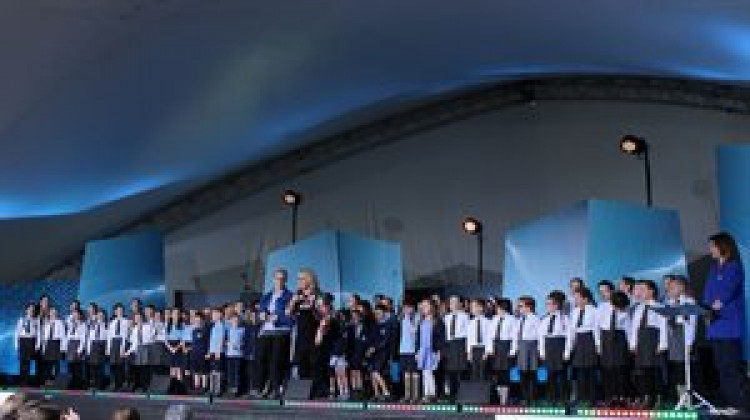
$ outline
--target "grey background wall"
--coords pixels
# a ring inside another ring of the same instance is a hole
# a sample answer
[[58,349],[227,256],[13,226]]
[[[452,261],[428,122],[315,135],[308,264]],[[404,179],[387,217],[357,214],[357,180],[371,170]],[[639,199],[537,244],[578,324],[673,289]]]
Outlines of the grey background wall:
[[247,273],[254,287],[259,287],[265,253],[290,241],[289,212],[280,205],[279,194],[287,186],[301,191],[306,199],[300,210],[300,237],[326,229],[334,228],[402,242],[407,286],[421,284],[425,276],[451,282],[458,268],[475,265],[474,242],[462,234],[459,221],[466,215],[479,216],[486,224],[486,267],[489,272],[502,273],[504,234],[509,228],[582,199],[599,198],[643,202],[644,193],[641,163],[622,155],[616,146],[622,133],[644,135],[651,143],[655,206],[678,209],[689,261],[704,254],[705,238],[718,228],[718,205],[715,171],[715,149],[718,144],[750,141],[750,118],[718,111],[649,103],[568,100],[539,102],[496,111],[416,135],[340,161],[258,193],[171,233],[167,238],[166,263],[168,289],[228,291],[242,289],[242,272]]

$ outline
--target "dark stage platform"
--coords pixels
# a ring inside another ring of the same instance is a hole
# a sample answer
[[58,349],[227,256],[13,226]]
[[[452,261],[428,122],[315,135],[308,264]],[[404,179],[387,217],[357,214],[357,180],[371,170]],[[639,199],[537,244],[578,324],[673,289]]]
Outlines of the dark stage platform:
[[[61,407],[71,407],[80,413],[82,419],[107,419],[115,409],[129,407],[137,408],[144,419],[164,419],[168,413],[183,412],[187,416],[166,417],[170,419],[231,419],[242,418],[265,419],[304,419],[321,416],[329,420],[341,419],[394,418],[419,419],[423,418],[500,419],[511,419],[526,418],[542,420],[547,419],[574,418],[589,419],[706,419],[723,417],[702,415],[692,411],[658,411],[603,409],[589,409],[567,410],[556,408],[534,407],[507,407],[464,405],[406,405],[400,404],[322,401],[296,401],[225,399],[211,400],[207,397],[132,394],[128,393],[61,391],[30,389],[8,390],[24,392],[34,398],[45,399]],[[732,418],[750,418],[736,415]]]

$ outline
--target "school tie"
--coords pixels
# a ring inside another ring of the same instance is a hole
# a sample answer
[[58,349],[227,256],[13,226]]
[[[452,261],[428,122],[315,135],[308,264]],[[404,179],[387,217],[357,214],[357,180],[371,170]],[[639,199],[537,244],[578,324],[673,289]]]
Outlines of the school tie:
[[521,320],[519,327],[518,336],[518,341],[522,341],[523,339],[523,332],[524,324],[526,319],[524,315],[523,317],[522,315]]
[[580,328],[583,324],[583,322],[585,314],[585,306],[580,309],[579,316],[577,323],[577,328]]
[[504,316],[500,318],[500,319],[497,326],[496,337],[497,340],[500,340],[502,335],[502,331],[503,323],[505,318]]
[[94,341],[95,340],[99,340],[100,327],[99,323],[97,323],[95,329]]
[[138,327],[138,332],[137,336],[138,340],[138,345],[142,345],[143,343],[143,329],[144,325],[142,325]]
[[115,334],[114,332],[115,337],[119,337],[120,333],[120,321],[121,320],[117,319],[115,321]]
[[450,327],[450,338],[451,340],[455,338],[456,330],[456,320],[457,314],[453,314],[452,317]]
[[549,324],[548,329],[548,334],[551,335],[553,334],[554,329],[554,325],[556,318],[556,314],[552,314]]
[[48,340],[52,340],[53,338],[54,328],[55,326],[54,322],[50,322],[49,326],[48,339]]
[[25,335],[30,335],[30,322],[27,318],[24,323],[24,329]]
[[644,304],[644,308],[642,313],[642,317],[640,321],[639,328],[639,330],[642,330],[648,327],[648,316],[649,306],[648,304]]
[[616,316],[614,307],[612,307],[610,317],[610,326],[609,328],[611,332],[614,332],[616,328]]
[[477,317],[476,320],[476,342],[477,344],[481,344],[482,343],[481,326],[481,321],[479,317]]

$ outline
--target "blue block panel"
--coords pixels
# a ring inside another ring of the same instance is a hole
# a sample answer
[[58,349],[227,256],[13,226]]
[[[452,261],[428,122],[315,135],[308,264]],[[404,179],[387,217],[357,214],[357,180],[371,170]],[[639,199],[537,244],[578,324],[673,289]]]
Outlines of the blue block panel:
[[366,299],[371,299],[373,295],[380,294],[392,297],[397,305],[402,300],[404,289],[404,278],[400,244],[393,242],[371,239],[345,233],[339,233],[339,256],[342,284],[341,290],[343,299],[347,299],[350,294],[355,293]]
[[[602,279],[618,280],[624,274],[640,279],[660,280],[664,275],[671,274],[687,275],[687,267],[680,227],[679,214],[675,211],[649,208],[638,205],[613,201],[591,200],[589,204],[589,214],[586,269],[585,278],[593,281],[590,286]],[[656,283],[661,285],[661,280]]]
[[0,372],[13,375],[18,374],[18,359],[13,343],[16,323],[22,314],[27,303],[36,303],[41,295],[46,294],[50,296],[52,305],[57,308],[61,316],[67,314],[70,303],[78,296],[78,280],[43,280],[39,281],[29,281],[0,286]]
[[543,308],[543,300],[549,291],[556,289],[567,291],[569,278],[582,277],[585,271],[587,222],[588,207],[585,201],[571,207],[510,230],[505,238],[505,258],[503,282],[503,296],[515,299],[522,295],[531,295],[536,299],[538,308]]
[[[748,267],[750,263],[750,196],[748,192],[750,188],[750,145],[726,145],[718,147],[718,160],[717,165],[719,184],[720,212],[720,225],[722,229],[730,233],[735,238],[740,252],[740,256],[744,267]],[[750,319],[750,295],[748,291],[749,278],[746,269],[745,288],[745,297],[746,319]],[[750,335],[750,325],[746,325],[745,348],[745,358],[750,360],[750,340],[746,340]]]
[[130,299],[138,297],[146,304],[152,304],[162,308],[165,303],[164,246],[162,234],[155,232],[143,232],[105,240],[93,241],[86,244],[80,286],[79,297],[82,303],[96,302],[109,310],[117,302],[127,303]]
[[267,257],[266,264],[265,283],[264,292],[272,289],[274,271],[280,268],[286,269],[289,274],[288,286],[291,291],[295,289],[297,282],[297,273],[302,269],[307,268],[316,273],[321,290],[337,295],[339,293],[341,281],[340,277],[338,249],[338,232],[328,231],[299,241],[292,245],[270,252]]
[[351,234],[334,231],[326,231],[286,247],[274,251],[269,254],[266,265],[265,290],[270,290],[273,283],[273,272],[279,268],[286,268],[290,274],[289,288],[293,290],[296,286],[296,273],[303,268],[310,268],[317,274],[322,291],[335,295],[337,305],[341,307],[351,293],[356,293],[368,300],[375,294],[384,294],[392,297],[398,301],[402,298],[404,285],[400,244],[367,238]]
[[527,294],[536,298],[540,309],[547,292],[557,289],[567,292],[571,277],[581,277],[592,292],[601,279],[617,280],[624,275],[645,279],[660,280],[664,274],[686,274],[686,264],[677,211],[656,209],[620,202],[597,200],[588,200],[508,231],[505,241],[504,295],[514,299],[521,295]]

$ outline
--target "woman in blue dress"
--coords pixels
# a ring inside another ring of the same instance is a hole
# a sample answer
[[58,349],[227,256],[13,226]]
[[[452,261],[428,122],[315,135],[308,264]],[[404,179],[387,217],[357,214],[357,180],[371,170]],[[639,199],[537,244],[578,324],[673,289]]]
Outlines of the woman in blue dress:
[[434,402],[437,397],[437,392],[434,373],[438,366],[441,353],[445,345],[445,329],[442,321],[435,304],[432,300],[426,299],[420,303],[420,310],[422,317],[418,327],[418,331],[416,336],[417,360],[417,367],[422,375],[424,397],[422,402],[429,403]]
[[744,381],[742,367],[742,343],[746,326],[745,321],[744,272],[734,239],[728,233],[722,232],[709,237],[709,251],[714,262],[711,267],[709,277],[704,290],[703,303],[712,309],[712,321],[706,331],[706,336],[712,347],[715,364],[719,374],[721,395],[727,404],[735,409],[743,409],[747,404],[743,397]]

